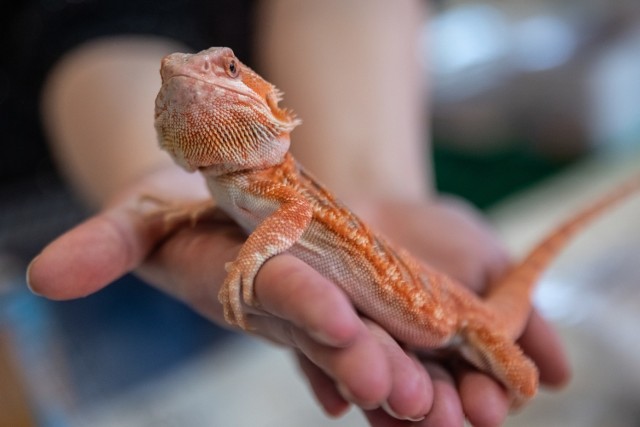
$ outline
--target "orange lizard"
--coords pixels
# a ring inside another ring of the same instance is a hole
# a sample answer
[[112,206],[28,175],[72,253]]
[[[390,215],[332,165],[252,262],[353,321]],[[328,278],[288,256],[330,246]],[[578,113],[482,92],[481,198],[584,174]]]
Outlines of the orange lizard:
[[522,332],[531,310],[531,294],[538,276],[571,235],[605,208],[640,187],[640,179],[633,180],[559,228],[518,264],[482,299],[461,284],[421,262],[375,233],[297,163],[289,152],[290,133],[300,122],[291,111],[279,107],[281,92],[237,59],[230,48],[212,48],[195,54],[176,53],[163,58],[161,68],[162,85],[156,100],[155,123],[161,145],[185,170],[201,172],[217,206],[237,222],[249,235],[236,259],[226,265],[228,274],[219,294],[226,320],[233,325],[249,328],[250,313],[261,310],[253,291],[253,281],[259,269],[269,258],[286,251],[295,255],[342,288],[359,311],[377,322],[401,342],[415,350],[453,350],[479,369],[492,375],[506,387],[515,408],[534,396],[538,386],[537,369],[515,342]]

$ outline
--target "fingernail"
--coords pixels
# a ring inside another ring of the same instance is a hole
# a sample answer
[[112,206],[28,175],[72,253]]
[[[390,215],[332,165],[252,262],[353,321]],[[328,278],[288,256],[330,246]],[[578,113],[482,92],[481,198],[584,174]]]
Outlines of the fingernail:
[[323,332],[316,330],[311,330],[311,328],[308,332],[311,337],[316,341],[321,344],[334,347],[335,346],[339,346],[339,343],[334,339],[328,335]]
[[353,403],[357,405],[361,408],[365,410],[373,410],[378,408],[379,406],[376,404],[369,405],[358,403],[356,399],[345,385],[341,383],[336,383],[336,387],[340,395],[347,401]]
[[389,415],[396,419],[400,420],[404,420],[413,422],[417,422],[421,421],[425,419],[425,416],[417,417],[419,418],[414,418],[406,416],[402,416],[398,414],[393,410],[388,402],[389,401],[384,401],[381,406],[384,411]]
[[41,255],[37,255],[37,256],[33,258],[27,267],[26,272],[26,283],[28,288],[33,294],[39,296],[43,296],[34,290],[30,281],[30,275],[31,269],[34,264],[38,259]]
[[336,386],[339,393],[344,399],[350,402],[354,402],[354,397],[348,389],[343,383],[336,383]]

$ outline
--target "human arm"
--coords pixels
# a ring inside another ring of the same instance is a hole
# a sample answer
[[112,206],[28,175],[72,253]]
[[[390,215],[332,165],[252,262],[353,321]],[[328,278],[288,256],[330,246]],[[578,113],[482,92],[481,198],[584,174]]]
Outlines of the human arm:
[[426,84],[419,58],[419,36],[427,15],[422,1],[413,0],[396,3],[363,0],[353,1],[330,0],[326,2],[278,0],[264,3],[257,24],[257,37],[260,42],[256,54],[262,75],[285,92],[287,105],[303,118],[303,125],[296,129],[292,149],[294,156],[343,199],[350,202],[364,197],[368,200],[393,199],[422,200],[433,194],[430,165],[427,161],[429,149]]

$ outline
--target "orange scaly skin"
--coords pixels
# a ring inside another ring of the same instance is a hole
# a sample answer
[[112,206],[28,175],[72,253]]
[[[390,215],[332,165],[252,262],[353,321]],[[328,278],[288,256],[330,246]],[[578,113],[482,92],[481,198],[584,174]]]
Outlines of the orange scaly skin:
[[422,263],[377,235],[298,165],[289,152],[289,134],[299,122],[291,112],[278,108],[280,95],[277,89],[239,61],[228,48],[212,48],[193,55],[175,53],[163,59],[161,68],[162,86],[156,101],[156,124],[161,144],[184,169],[202,172],[217,205],[235,220],[249,235],[236,260],[228,264],[228,274],[219,295],[228,323],[248,328],[248,314],[261,310],[253,292],[253,281],[260,267],[272,256],[288,251],[304,261],[341,287],[360,311],[380,324],[398,340],[413,348],[422,350],[445,349],[456,351],[476,367],[492,375],[505,386],[517,406],[534,396],[538,385],[538,370],[515,343],[526,323],[531,309],[530,296],[537,277],[570,236],[607,206],[640,186],[640,180],[635,181],[569,222],[539,246],[501,281],[484,300],[454,280]]

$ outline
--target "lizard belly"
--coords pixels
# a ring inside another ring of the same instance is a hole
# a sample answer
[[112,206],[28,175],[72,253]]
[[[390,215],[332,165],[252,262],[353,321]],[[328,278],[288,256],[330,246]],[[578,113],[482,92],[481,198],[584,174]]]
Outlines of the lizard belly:
[[247,234],[251,234],[260,223],[278,209],[279,203],[267,197],[259,196],[246,191],[233,192],[233,186],[226,182],[221,182],[215,179],[208,179],[207,183],[210,193],[215,201],[217,207],[221,209],[235,221]]
[[428,275],[423,272],[412,274],[404,263],[402,259],[392,252],[388,252],[386,247],[371,251],[369,259],[361,257],[361,251],[356,248],[359,244],[358,239],[347,240],[330,232],[322,224],[313,221],[301,238],[290,250],[292,254],[301,259],[334,283],[341,287],[359,311],[373,319],[404,343],[424,349],[438,348],[447,344],[456,331],[457,317],[453,315],[447,317],[445,313],[456,313],[445,306],[453,303],[445,289],[431,286]]

